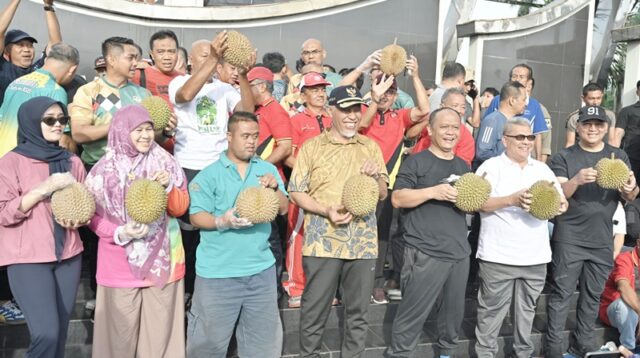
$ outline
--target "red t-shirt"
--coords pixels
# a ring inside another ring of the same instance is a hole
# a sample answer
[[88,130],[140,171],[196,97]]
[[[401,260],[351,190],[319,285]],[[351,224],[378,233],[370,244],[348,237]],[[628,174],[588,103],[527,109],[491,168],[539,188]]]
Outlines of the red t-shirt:
[[[298,113],[291,118],[292,140],[292,145],[294,156],[297,156],[299,150],[306,141],[320,134],[323,130],[331,127],[332,123],[332,118],[323,113],[319,122],[317,115],[313,114],[309,109],[305,108],[304,112]],[[322,123],[322,127],[321,129],[320,123]]]
[[[380,147],[382,152],[384,161],[387,165],[397,151],[400,154],[394,156],[400,158],[402,153],[400,153],[406,129],[413,125],[410,116],[411,109],[386,110],[383,115],[385,117],[381,120],[381,112],[377,112],[369,127],[362,129],[362,134],[376,141]],[[362,115],[366,112],[368,107],[363,105],[362,108]]]
[[628,281],[634,291],[635,291],[635,267],[637,266],[638,258],[635,247],[633,251],[620,253],[617,257],[615,261],[614,267],[610,275],[605,284],[605,287],[600,299],[599,314],[599,318],[608,325],[611,325],[607,314],[607,310],[610,304],[621,296],[620,292],[617,289],[616,282],[624,278]]
[[[460,138],[453,151],[455,155],[462,159],[470,166],[475,154],[475,142],[471,133],[463,123],[460,128]],[[419,139],[413,148],[413,154],[417,153],[429,147],[431,143],[431,139],[426,128],[425,128],[421,134]]]
[[[175,70],[168,75],[163,73],[152,66],[143,70],[145,75],[145,86],[154,96],[158,96],[164,99],[173,111],[173,106],[169,98],[168,92],[169,84],[172,80],[181,74]],[[173,153],[175,142],[175,136],[165,141],[161,146],[170,153]],[[134,77],[132,81],[141,86],[141,74],[142,70],[136,70]]]
[[[255,115],[258,117],[259,128],[258,147],[256,152],[261,158],[265,160],[269,157],[273,150],[277,145],[277,140],[292,139],[290,117],[281,105],[272,97],[256,107]],[[282,170],[282,162],[275,164],[283,179],[284,177]]]

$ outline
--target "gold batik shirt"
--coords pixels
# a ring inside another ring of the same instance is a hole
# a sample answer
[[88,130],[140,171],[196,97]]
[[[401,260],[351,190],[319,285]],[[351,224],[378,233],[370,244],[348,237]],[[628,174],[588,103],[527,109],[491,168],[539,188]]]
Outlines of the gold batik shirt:
[[[302,146],[292,173],[288,192],[305,192],[323,206],[340,205],[344,184],[348,178],[359,173],[364,161],[372,158],[378,165],[381,177],[388,182],[388,176],[381,150],[376,142],[364,136],[358,134],[347,143],[342,143],[335,141],[328,130],[318,136],[309,140]],[[375,212],[363,218],[355,218],[347,225],[334,225],[328,218],[305,211],[303,256],[308,256],[347,259],[373,259],[377,257],[377,229]]]

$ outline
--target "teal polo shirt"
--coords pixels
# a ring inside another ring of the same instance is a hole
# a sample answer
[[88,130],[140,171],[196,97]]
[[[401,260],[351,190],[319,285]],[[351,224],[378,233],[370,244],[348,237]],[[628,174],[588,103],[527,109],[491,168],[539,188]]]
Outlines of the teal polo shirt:
[[[221,232],[214,230],[200,230],[200,241],[196,253],[196,272],[198,276],[206,278],[225,278],[250,276],[261,272],[272,266],[275,262],[268,240],[271,232],[271,223],[263,223],[254,225],[245,229],[231,229]],[[190,203],[190,215],[205,211],[217,217],[221,216],[234,206],[236,198],[241,191],[252,186],[259,186],[259,177],[266,174],[272,174],[278,182],[279,190],[286,194],[284,185],[275,166],[255,156],[251,159],[243,180],[240,175],[235,165],[227,156],[225,150],[217,161],[200,171],[189,185]]]

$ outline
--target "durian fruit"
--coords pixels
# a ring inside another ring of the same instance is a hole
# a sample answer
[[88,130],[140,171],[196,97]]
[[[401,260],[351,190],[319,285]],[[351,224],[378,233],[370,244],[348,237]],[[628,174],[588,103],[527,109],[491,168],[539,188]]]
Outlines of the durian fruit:
[[383,48],[380,59],[380,69],[384,74],[389,75],[397,75],[402,72],[405,68],[407,59],[407,54],[404,48],[395,44],[391,44]]
[[125,196],[125,207],[130,218],[139,223],[146,224],[153,223],[162,217],[167,207],[168,196],[163,186],[159,182],[146,179],[136,179],[130,186]]
[[246,36],[237,31],[232,30],[227,32],[227,48],[224,53],[223,56],[224,61],[229,63],[234,66],[238,67],[242,67],[246,65],[246,63],[254,51],[252,44]]
[[561,204],[561,199],[560,195],[554,186],[553,182],[541,180],[534,183],[529,189],[529,193],[532,195],[531,202],[529,209],[529,213],[536,218],[542,220],[548,220],[556,216]]
[[619,159],[615,159],[615,154],[611,153],[611,158],[603,158],[598,161],[595,166],[595,170],[598,172],[596,181],[599,186],[605,189],[619,189],[629,180],[629,169],[625,163],[625,162]]
[[140,104],[148,111],[153,122],[155,130],[163,130],[168,124],[172,113],[171,109],[165,100],[158,96],[150,96],[143,99]]
[[279,200],[277,194],[273,189],[261,187],[250,187],[239,193],[235,204],[236,212],[239,217],[248,219],[253,224],[265,223],[273,221],[278,213],[279,209]]
[[482,176],[477,175],[473,173],[467,173],[463,175],[455,182],[454,187],[458,193],[455,205],[456,207],[465,212],[475,212],[479,210],[489,198],[491,191],[491,184]]
[[86,223],[93,217],[96,207],[94,197],[83,184],[77,183],[73,184],[61,190],[55,191],[51,197],[51,206],[53,214],[57,220],[66,220],[81,223]]
[[377,181],[370,176],[362,174],[358,174],[348,178],[344,186],[342,194],[342,204],[348,212],[357,217],[363,217],[375,211],[379,198],[379,187]]

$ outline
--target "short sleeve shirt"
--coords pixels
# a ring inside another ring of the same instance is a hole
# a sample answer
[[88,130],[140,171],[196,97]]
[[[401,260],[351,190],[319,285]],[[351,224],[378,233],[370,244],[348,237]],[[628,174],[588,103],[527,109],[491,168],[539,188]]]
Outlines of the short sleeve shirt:
[[[117,87],[109,83],[102,77],[101,77],[79,88],[69,108],[69,112],[71,117],[71,121],[79,124],[98,125],[110,124],[113,116],[117,110],[127,105],[140,103],[142,99],[151,95],[149,91],[130,82],[126,82],[123,86]],[[107,143],[107,137],[95,141],[83,144],[83,151],[80,158],[87,164],[93,165],[104,155]]]
[[621,128],[625,130],[622,146],[632,159],[640,160],[640,101],[632,105],[623,108],[619,113],[616,128]]
[[638,257],[635,249],[631,251],[620,253],[616,258],[613,269],[608,278],[605,284],[605,287],[600,299],[599,314],[599,318],[605,323],[611,325],[607,312],[608,307],[612,302],[621,297],[620,293],[617,289],[617,282],[621,280],[627,280],[635,293],[635,271],[638,264]]
[[[196,252],[196,272],[199,277],[212,278],[246,277],[263,271],[273,265],[275,261],[268,242],[271,231],[271,223],[262,223],[243,229],[236,230],[232,229],[221,232],[217,230],[200,230],[201,239]],[[251,159],[243,179],[240,175],[236,166],[227,156],[225,151],[216,162],[200,171],[189,185],[189,191],[191,203],[189,212],[193,215],[203,211],[217,217],[221,216],[234,206],[238,194],[246,188],[259,186],[259,177],[266,174],[271,174],[275,176],[278,182],[279,190],[286,194],[283,182],[280,179],[275,166],[255,156]]]
[[[556,223],[554,227],[553,240],[557,242],[567,243],[588,248],[605,248],[612,250],[613,242],[612,238],[613,226],[612,219],[618,203],[621,199],[618,190],[603,189],[594,182],[579,186],[573,195],[568,199],[569,205],[568,210],[562,215],[556,217]],[[583,168],[594,167],[601,158],[611,158],[611,154],[615,153],[615,158],[623,160],[630,167],[628,158],[624,151],[606,144],[600,152],[588,152],[582,149],[578,143],[559,152],[551,157],[550,167],[556,176],[571,179]]]
[[27,74],[44,65],[45,53],[34,63],[30,66],[26,68],[19,67],[8,61],[3,57],[5,56],[0,56],[0,105],[3,103],[4,99],[5,92],[10,83],[18,78],[23,76]]
[[[167,103],[171,104],[169,97],[169,85],[172,80],[180,75],[180,72],[174,71],[169,74],[165,74],[154,67],[149,67],[144,69],[145,77],[145,87],[150,91],[152,95],[162,97]],[[141,71],[136,71],[135,75],[132,81],[137,85],[141,85]]]
[[7,88],[5,92],[4,102],[0,108],[0,157],[12,149],[17,145],[18,122],[17,115],[18,111],[22,104],[33,97],[42,96],[48,97],[67,105],[67,96],[66,92],[56,81],[51,73],[42,69],[38,69],[13,81]]
[[[551,261],[551,248],[549,242],[548,220],[539,220],[519,207],[511,206],[490,212],[480,212],[481,221],[478,248],[476,257],[482,260],[502,264],[517,266],[525,266],[543,264]],[[479,175],[485,175],[485,179],[491,184],[491,197],[504,197],[529,187],[539,180],[551,182],[560,195],[564,195],[556,177],[546,164],[531,158],[523,167],[510,159],[504,152],[499,156],[487,160],[475,171]]]
[[169,86],[169,97],[178,118],[178,123],[176,129],[174,155],[182,167],[194,170],[201,170],[217,160],[222,152],[227,149],[227,129],[228,119],[241,99],[239,93],[230,85],[214,79],[212,83],[207,83],[202,87],[193,100],[189,102],[176,104],[176,95],[178,91],[189,79],[191,75],[183,75],[172,80]]
[[332,124],[332,119],[324,113],[322,114],[316,115],[306,108],[303,112],[297,114],[291,117],[292,141],[292,145],[294,156],[297,156],[298,153],[303,144],[308,140],[322,133],[326,129],[330,128]]
[[[309,140],[304,144],[298,154],[289,185],[289,192],[305,192],[322,206],[340,205],[344,185],[348,178],[359,173],[362,165],[369,158],[377,163],[383,178],[388,179],[381,152],[378,146],[373,140],[358,134],[346,143],[337,142],[332,137],[331,130]],[[327,218],[305,211],[304,224],[304,242],[301,255],[306,256],[346,259],[373,259],[377,257],[377,227],[375,213],[371,213],[363,218],[355,218],[347,225],[335,225]]]
[[[529,97],[527,105],[524,112],[521,116],[529,120],[532,130],[532,134],[537,134],[550,130],[547,127],[541,107],[539,102],[533,97]],[[495,96],[485,113],[485,117],[491,113],[498,110],[500,99],[500,95]]]
[[[471,251],[467,238],[466,214],[455,207],[453,203],[447,201],[429,200],[413,208],[405,209],[405,232],[404,237],[407,244],[431,256],[443,261],[454,262],[468,257]],[[394,190],[410,189],[414,190],[437,186],[452,175],[462,175],[470,171],[469,167],[462,159],[455,157],[450,160],[438,158],[429,149],[409,157],[404,161],[397,176]]]

